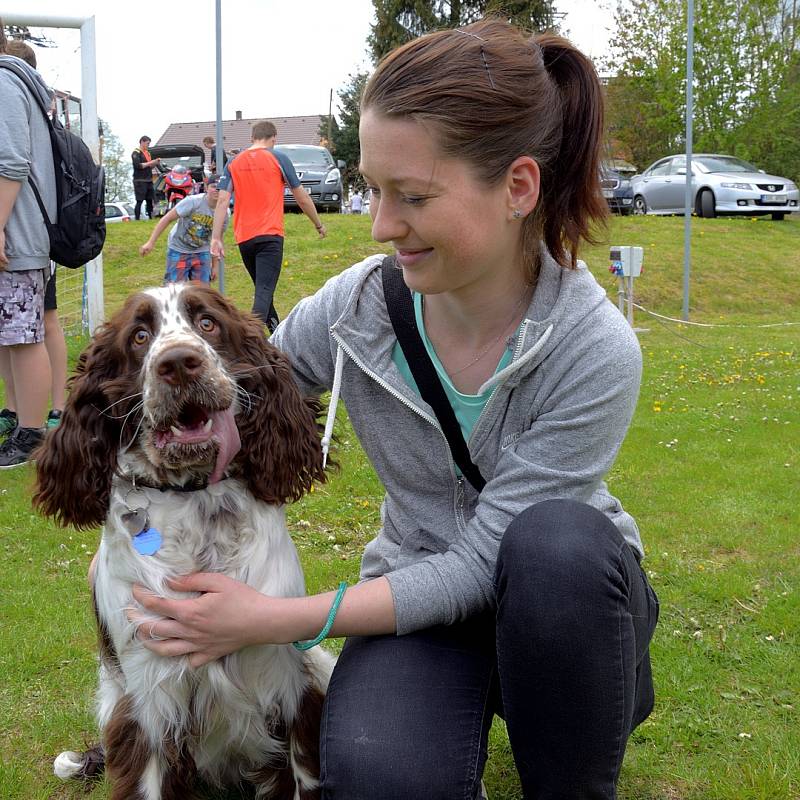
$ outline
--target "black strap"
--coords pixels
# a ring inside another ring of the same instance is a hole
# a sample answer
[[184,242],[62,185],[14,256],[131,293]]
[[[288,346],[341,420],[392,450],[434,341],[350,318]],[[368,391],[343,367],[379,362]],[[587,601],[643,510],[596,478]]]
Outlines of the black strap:
[[[14,63],[10,56],[6,60],[0,61],[0,68],[4,68],[10,71],[23,83],[36,104],[41,110],[50,133],[52,146],[52,126],[48,110],[36,86],[28,73],[20,66]],[[28,175],[28,181],[49,231],[53,226],[39,191],[31,175]],[[54,168],[58,167],[54,163]]]
[[401,269],[396,267],[394,258],[390,256],[384,259],[381,267],[384,296],[392,325],[422,398],[432,407],[450,447],[453,458],[464,476],[480,494],[486,483],[477,466],[473,463],[460,426],[433,364],[428,354],[417,327],[411,293],[404,282]]

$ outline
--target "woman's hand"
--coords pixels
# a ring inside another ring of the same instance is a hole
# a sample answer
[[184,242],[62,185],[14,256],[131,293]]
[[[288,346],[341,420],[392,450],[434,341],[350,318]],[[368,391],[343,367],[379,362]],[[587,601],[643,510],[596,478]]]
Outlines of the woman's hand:
[[[188,656],[191,667],[198,667],[250,645],[279,640],[269,638],[275,626],[269,626],[270,617],[275,618],[278,610],[275,606],[286,600],[282,598],[270,598],[241,582],[220,574],[199,573],[171,580],[168,585],[175,591],[201,593],[197,598],[173,599],[157,596],[141,586],[134,586],[134,597],[147,613],[129,608],[127,615],[129,620],[137,624],[137,635],[146,648],[162,656]],[[153,614],[166,618],[152,623]]]

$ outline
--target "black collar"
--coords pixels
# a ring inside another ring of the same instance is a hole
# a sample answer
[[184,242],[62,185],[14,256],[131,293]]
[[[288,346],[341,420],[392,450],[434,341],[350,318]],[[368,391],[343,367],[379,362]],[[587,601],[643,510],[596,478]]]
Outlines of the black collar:
[[134,477],[130,477],[126,475],[120,475],[122,479],[131,484],[134,489],[139,488],[146,488],[155,489],[164,492],[172,491],[185,493],[197,491],[202,491],[208,488],[209,485],[207,479],[200,482],[195,482],[184,485],[168,484],[155,484],[150,482],[145,479]]

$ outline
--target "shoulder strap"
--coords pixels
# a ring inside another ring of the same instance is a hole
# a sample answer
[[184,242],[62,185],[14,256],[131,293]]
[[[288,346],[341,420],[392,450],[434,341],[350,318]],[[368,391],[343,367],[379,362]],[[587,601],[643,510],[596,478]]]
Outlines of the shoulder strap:
[[[14,74],[24,85],[43,114],[51,136],[51,148],[52,146],[52,122],[49,115],[49,111],[44,102],[36,86],[27,72],[20,66],[14,63],[10,57],[6,59],[0,59],[0,68],[6,69]],[[52,225],[39,191],[31,175],[29,175],[28,182],[32,190],[43,217],[49,229]]]
[[480,494],[486,482],[478,468],[472,461],[458,421],[424,345],[417,327],[411,294],[403,280],[401,270],[396,267],[394,257],[388,256],[382,263],[381,267],[384,295],[391,322],[412,374],[423,399],[432,407],[450,447],[453,458],[464,476]]

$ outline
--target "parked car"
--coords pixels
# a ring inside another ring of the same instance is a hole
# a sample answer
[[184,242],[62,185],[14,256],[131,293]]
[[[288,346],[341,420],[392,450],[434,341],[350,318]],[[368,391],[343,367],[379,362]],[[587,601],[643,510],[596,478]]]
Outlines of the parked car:
[[609,159],[601,162],[600,173],[600,179],[602,194],[606,198],[610,210],[625,215],[632,213],[633,207],[633,195],[631,178],[637,171],[635,166],[621,159]]
[[118,202],[105,203],[105,223],[130,221],[134,216],[134,208],[130,204]]
[[[740,214],[750,216],[771,214],[773,220],[783,220],[786,214],[798,210],[799,192],[795,183],[786,178],[767,174],[753,165],[733,156],[718,154],[697,154],[692,157],[691,197],[694,211],[698,216],[709,217]],[[633,177],[634,214],[670,214],[683,213],[685,203],[686,155],[672,155],[656,161],[642,173]]]
[[167,212],[169,205],[166,195],[167,184],[166,177],[175,166],[182,165],[189,171],[193,184],[193,191],[203,191],[205,151],[202,146],[187,144],[156,145],[149,148],[151,157],[161,159],[158,169],[159,173],[154,183],[155,200],[154,209],[154,215],[162,216]]
[[[343,160],[335,161],[329,151],[325,147],[299,144],[275,145],[275,150],[284,152],[291,160],[304,189],[308,192],[317,210],[340,212],[342,207],[343,189],[341,171],[347,166]],[[284,209],[295,210],[298,206],[288,186],[284,192]]]

